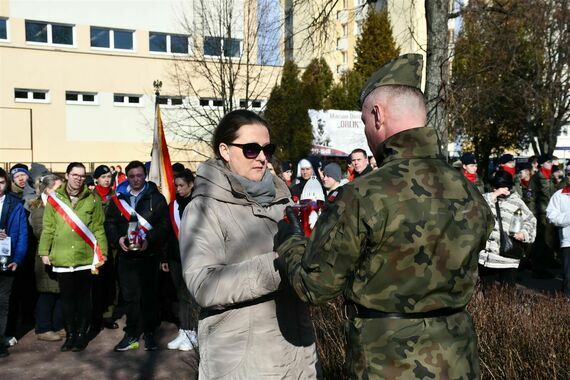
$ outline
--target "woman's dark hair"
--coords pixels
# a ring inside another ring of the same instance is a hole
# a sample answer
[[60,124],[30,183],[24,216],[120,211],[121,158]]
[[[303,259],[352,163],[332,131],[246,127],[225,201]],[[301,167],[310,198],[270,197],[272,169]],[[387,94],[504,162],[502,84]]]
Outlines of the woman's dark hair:
[[84,170],[86,169],[83,163],[77,162],[72,162],[67,166],[66,170],[66,174],[69,174],[72,170],[73,169],[79,167],[84,169]]
[[126,166],[125,171],[124,173],[128,175],[128,173],[131,169],[138,168],[138,167],[142,168],[145,175],[146,176],[147,175],[147,171],[145,165],[141,161],[135,160],[133,161],[132,161]]
[[498,170],[491,179],[490,182],[491,186],[496,189],[503,188],[508,188],[510,191],[514,185],[513,176],[509,173],[505,171],[501,170]]
[[4,178],[6,181],[6,188],[5,193],[7,193],[11,191],[11,179],[7,172],[2,168],[0,168],[0,178]]
[[174,175],[174,179],[178,179],[178,178],[183,180],[188,184],[193,183],[195,179],[194,175],[190,169],[184,169],[184,170]]
[[249,124],[258,124],[264,126],[269,130],[269,125],[267,121],[260,116],[251,111],[241,109],[239,110],[235,110],[230,112],[223,117],[213,134],[212,145],[216,157],[220,158],[219,144],[223,143],[228,144],[236,140],[238,130],[244,125]]

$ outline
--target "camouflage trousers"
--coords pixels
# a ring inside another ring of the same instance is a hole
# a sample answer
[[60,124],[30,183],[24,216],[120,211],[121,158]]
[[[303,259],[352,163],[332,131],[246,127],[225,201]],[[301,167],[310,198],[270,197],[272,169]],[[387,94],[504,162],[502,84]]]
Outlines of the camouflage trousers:
[[425,319],[361,319],[357,318],[347,322],[347,333],[348,349],[347,362],[351,378],[368,379],[478,379],[480,375],[477,340],[471,316],[466,311],[451,316]]

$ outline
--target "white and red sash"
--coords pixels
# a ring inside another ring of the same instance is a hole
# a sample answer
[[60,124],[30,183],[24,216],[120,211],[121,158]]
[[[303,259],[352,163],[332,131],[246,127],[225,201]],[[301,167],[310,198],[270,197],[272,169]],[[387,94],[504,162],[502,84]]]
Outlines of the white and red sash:
[[135,209],[130,206],[129,203],[124,200],[117,197],[117,195],[113,195],[111,198],[123,217],[128,221],[130,221],[131,214],[134,213],[137,217],[140,227],[139,233],[144,240],[147,232],[153,228],[151,224],[143,217],[135,211]]
[[169,209],[169,211],[171,223],[176,237],[177,239],[179,238],[180,222],[179,204],[178,204],[177,200],[175,200],[170,204]]
[[53,191],[47,196],[47,201],[73,230],[91,247],[93,248],[93,260],[91,266],[91,271],[94,273],[99,273],[97,268],[103,264],[105,259],[100,247],[97,242],[97,240],[92,232],[69,206],[59,199]]

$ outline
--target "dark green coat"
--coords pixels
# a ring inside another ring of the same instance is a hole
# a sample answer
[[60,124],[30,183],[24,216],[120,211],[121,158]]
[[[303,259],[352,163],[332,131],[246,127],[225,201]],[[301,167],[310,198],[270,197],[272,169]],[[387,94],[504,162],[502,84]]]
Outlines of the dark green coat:
[[[426,128],[416,128],[394,135],[381,146],[376,156],[381,165],[377,171],[344,186],[343,193],[321,216],[310,239],[294,236],[278,248],[279,255],[283,257],[290,282],[301,299],[313,303],[321,303],[342,294],[348,300],[374,310],[403,313],[424,312],[444,308],[464,308],[470,300],[477,280],[478,252],[483,249],[494,224],[492,213],[480,192],[457,171],[446,163],[438,152],[435,130]],[[470,314],[460,311],[452,316],[426,319],[354,319],[348,323],[348,361],[352,378],[473,378],[479,374],[476,336]]]
[[[35,265],[34,272],[35,270],[36,287],[38,292],[59,293],[59,284],[52,272],[50,275],[51,267],[44,265],[40,256],[36,254],[35,261]],[[41,236],[43,224],[43,216],[45,208],[41,198],[39,198],[29,202],[30,214],[28,219],[33,231],[35,238],[39,241]]]

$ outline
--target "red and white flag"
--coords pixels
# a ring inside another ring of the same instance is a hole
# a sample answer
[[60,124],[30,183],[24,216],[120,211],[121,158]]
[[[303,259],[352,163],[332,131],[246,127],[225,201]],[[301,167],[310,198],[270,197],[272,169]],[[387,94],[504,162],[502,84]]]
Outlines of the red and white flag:
[[159,187],[160,191],[166,199],[168,205],[175,198],[175,194],[173,174],[171,164],[170,156],[166,142],[159,104],[157,103],[155,107],[155,118],[153,143],[151,155],[151,163],[149,175],[149,180],[153,182]]

